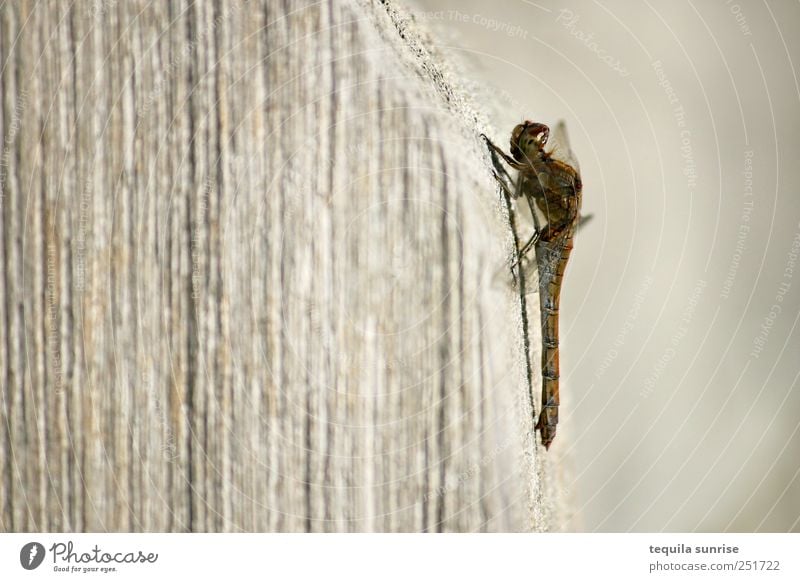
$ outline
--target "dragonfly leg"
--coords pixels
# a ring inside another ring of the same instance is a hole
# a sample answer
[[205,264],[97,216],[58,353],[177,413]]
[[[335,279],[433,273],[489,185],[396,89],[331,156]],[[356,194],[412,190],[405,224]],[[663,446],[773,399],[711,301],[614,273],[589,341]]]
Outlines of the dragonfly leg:
[[513,265],[511,266],[512,270],[517,267],[524,258],[539,239],[540,237],[540,233],[537,229],[523,247],[519,250],[517,259]]
[[506,182],[497,172],[493,172],[494,177],[499,184],[504,193],[510,197],[511,199],[515,199],[515,196]]
[[495,177],[498,181],[502,180],[506,185],[509,190],[511,189],[509,185],[513,183],[513,179],[508,172],[501,162],[494,149],[490,149],[491,159],[492,157],[492,163],[495,169],[494,173]]
[[523,247],[520,252],[520,254],[524,255],[528,253],[533,246],[537,243],[540,238],[540,231],[536,230],[533,234],[527,243]]
[[537,236],[538,241],[538,236],[542,229],[541,225],[540,225],[538,216],[531,196],[528,196],[527,199],[533,220],[534,224],[535,232],[535,236]]
[[507,154],[500,148],[491,141],[485,134],[481,134],[481,136],[489,147],[491,152],[493,156],[498,155],[511,167],[516,170],[523,169],[524,165],[519,163]]

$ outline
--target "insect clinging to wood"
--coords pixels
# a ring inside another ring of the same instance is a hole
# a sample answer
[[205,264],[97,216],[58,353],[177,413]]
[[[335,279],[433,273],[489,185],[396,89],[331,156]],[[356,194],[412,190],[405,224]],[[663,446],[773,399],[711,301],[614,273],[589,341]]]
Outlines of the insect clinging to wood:
[[[538,272],[538,290],[539,297],[542,338],[542,408],[535,428],[540,432],[543,445],[548,449],[555,437],[558,420],[559,392],[559,303],[564,272],[572,250],[574,235],[581,221],[580,216],[582,184],[577,164],[569,148],[564,124],[560,121],[554,133],[559,146],[549,150],[545,149],[550,133],[549,127],[541,123],[526,121],[514,127],[511,135],[509,156],[484,135],[496,168],[495,177],[506,194],[514,200],[524,197],[530,209],[534,225],[533,235],[527,243],[517,250],[517,257],[512,267],[516,278],[523,282],[519,288],[524,289],[525,266],[534,262],[526,258],[532,248],[535,254],[535,265]],[[516,181],[512,179],[496,156],[517,172]]]

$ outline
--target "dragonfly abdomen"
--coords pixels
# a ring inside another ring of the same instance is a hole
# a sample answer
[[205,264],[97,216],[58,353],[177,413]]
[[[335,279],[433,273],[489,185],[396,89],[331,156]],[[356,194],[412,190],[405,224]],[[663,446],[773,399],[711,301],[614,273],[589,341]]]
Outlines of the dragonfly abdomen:
[[559,392],[559,306],[562,280],[572,247],[572,236],[568,235],[550,243],[542,242],[537,249],[537,259],[540,275],[540,304],[542,339],[542,358],[541,362],[542,384],[542,408],[536,427],[540,431],[544,446],[548,448],[555,437],[558,420]]

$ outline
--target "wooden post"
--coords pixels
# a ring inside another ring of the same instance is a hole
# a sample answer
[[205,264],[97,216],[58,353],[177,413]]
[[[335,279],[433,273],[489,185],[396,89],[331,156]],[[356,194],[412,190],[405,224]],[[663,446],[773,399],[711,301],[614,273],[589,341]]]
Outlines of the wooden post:
[[0,9],[2,172],[0,375],[2,386],[0,531],[522,531],[554,528],[552,500],[533,438],[527,382],[518,297],[500,282],[512,246],[508,217],[478,135],[485,125],[416,24],[393,3],[340,0],[317,2],[145,2],[102,0],[73,3],[14,1]]

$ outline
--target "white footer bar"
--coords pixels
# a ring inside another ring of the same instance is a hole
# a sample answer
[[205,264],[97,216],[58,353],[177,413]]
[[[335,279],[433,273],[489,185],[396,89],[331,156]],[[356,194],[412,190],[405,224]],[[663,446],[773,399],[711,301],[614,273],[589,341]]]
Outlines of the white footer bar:
[[330,580],[373,581],[476,580],[612,580],[616,582],[650,580],[800,580],[800,534],[335,534],[0,534],[0,580],[184,580],[193,575],[198,579],[249,580]]

